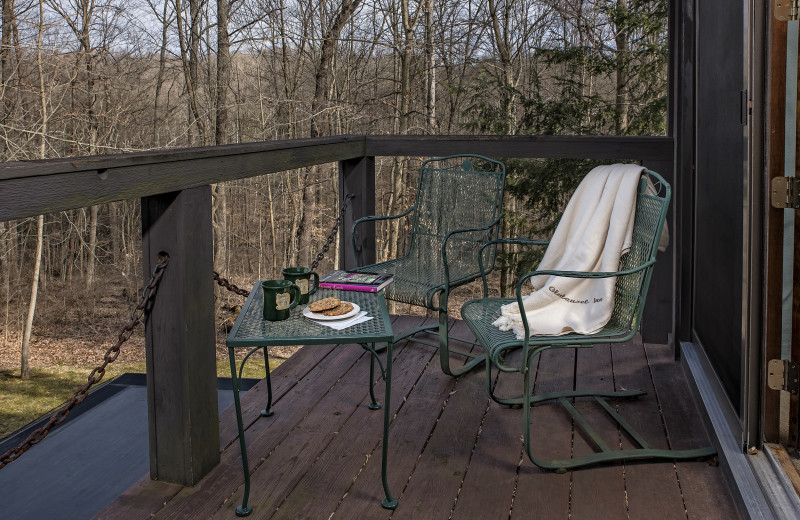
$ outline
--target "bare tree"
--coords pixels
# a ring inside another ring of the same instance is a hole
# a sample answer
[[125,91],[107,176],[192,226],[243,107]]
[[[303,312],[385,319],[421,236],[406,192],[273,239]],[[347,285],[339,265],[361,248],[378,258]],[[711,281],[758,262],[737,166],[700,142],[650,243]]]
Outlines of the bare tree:
[[[34,257],[34,269],[27,315],[23,337],[21,353],[21,377],[24,381],[30,378],[29,348],[33,323],[37,302],[38,290],[42,260],[42,254],[44,230],[44,215],[39,215],[37,219],[37,232],[36,249]],[[36,60],[39,79],[39,84],[41,119],[39,130],[40,138],[40,158],[44,159],[46,155],[46,149],[45,136],[47,135],[48,113],[45,83],[42,61],[42,42],[45,26],[43,0],[39,0],[39,20],[36,53]]]

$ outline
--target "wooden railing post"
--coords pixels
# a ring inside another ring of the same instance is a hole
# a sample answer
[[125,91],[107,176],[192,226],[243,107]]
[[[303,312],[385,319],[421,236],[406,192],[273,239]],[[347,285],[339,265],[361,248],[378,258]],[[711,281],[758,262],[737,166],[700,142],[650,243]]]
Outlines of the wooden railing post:
[[[371,156],[339,161],[339,184],[340,204],[348,193],[355,194],[344,216],[340,231],[340,268],[349,269],[356,266],[356,258],[353,251],[351,235],[352,225],[357,219],[375,214],[375,158]],[[359,226],[356,238],[356,244],[358,248],[358,265],[365,265],[374,263],[376,259],[375,247],[375,223],[367,223]]]
[[677,237],[675,231],[676,227],[675,212],[676,199],[674,161],[651,161],[641,163],[646,167],[662,175],[673,188],[672,197],[666,219],[666,223],[670,237],[670,242],[665,252],[657,252],[655,265],[648,292],[641,325],[642,341],[648,343],[667,344],[670,340],[675,341],[675,308],[674,303],[676,295],[675,280],[675,254]]
[[142,248],[144,276],[148,281],[156,262],[156,255],[163,251],[169,255],[169,263],[164,273],[146,322],[146,354],[150,463],[152,479],[193,486],[219,462],[219,425],[217,401],[212,266],[211,186],[201,187],[142,198]]

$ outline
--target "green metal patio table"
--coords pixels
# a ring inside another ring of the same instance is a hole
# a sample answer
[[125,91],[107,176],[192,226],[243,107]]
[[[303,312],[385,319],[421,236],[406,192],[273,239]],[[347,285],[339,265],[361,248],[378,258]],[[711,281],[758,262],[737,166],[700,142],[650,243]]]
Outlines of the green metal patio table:
[[[232,383],[244,478],[244,491],[242,503],[236,510],[237,516],[248,516],[252,511],[252,506],[248,505],[250,486],[250,475],[239,393],[242,370],[249,357],[263,348],[266,370],[266,377],[268,393],[267,406],[260,414],[266,418],[272,415],[272,392],[268,356],[268,346],[342,344],[358,344],[371,353],[369,391],[371,401],[368,408],[375,410],[383,408],[384,414],[382,453],[382,482],[386,497],[380,504],[387,509],[395,509],[398,501],[391,495],[387,481],[387,447],[390,407],[393,333],[383,291],[374,293],[320,289],[312,296],[310,302],[329,297],[336,297],[356,304],[373,319],[339,330],[322,325],[303,316],[304,303],[293,308],[288,319],[280,321],[268,321],[263,319],[263,295],[260,281],[255,284],[226,340],[230,360]],[[375,377],[374,367],[377,360],[385,381],[385,393],[383,406],[377,402],[372,388]],[[386,343],[386,356],[385,367],[381,363],[375,347],[376,343]],[[235,351],[240,348],[249,348],[237,371]]]

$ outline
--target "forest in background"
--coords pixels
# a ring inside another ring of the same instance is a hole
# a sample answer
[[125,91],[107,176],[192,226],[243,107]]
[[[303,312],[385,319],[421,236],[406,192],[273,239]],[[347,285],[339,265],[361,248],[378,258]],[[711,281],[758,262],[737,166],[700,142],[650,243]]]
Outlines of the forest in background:
[[[666,123],[668,1],[660,0],[2,0],[0,155],[3,162],[342,134],[504,134],[665,135]],[[62,340],[75,330],[83,334],[105,331],[103,320],[126,316],[142,285],[139,200],[128,200],[0,224],[0,364]],[[215,269],[246,287],[255,279],[271,277],[286,265],[310,265],[338,212],[337,165],[325,165],[212,186]],[[505,235],[544,234],[554,225],[565,198],[592,165],[587,161],[509,161]],[[376,206],[381,214],[401,213],[413,196],[418,159],[379,157],[376,163]],[[379,228],[379,257],[392,257],[403,247],[401,228]],[[319,269],[322,273],[334,266],[339,252],[332,250]],[[503,284],[517,259],[504,261]]]

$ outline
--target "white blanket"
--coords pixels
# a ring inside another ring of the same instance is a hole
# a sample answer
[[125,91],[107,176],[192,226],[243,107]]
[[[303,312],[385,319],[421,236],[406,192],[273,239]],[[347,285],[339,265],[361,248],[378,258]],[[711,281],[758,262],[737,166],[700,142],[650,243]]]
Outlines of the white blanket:
[[[571,198],[537,270],[614,272],[618,270],[621,256],[631,248],[638,184],[643,167],[636,165],[617,164],[597,167],[588,173]],[[534,291],[522,299],[531,335],[561,335],[572,332],[590,334],[602,329],[610,319],[614,305],[614,291],[616,278],[588,279],[541,275],[530,278]],[[493,324],[504,331],[513,330],[519,340],[524,338],[524,330],[517,302],[503,306],[501,316]]]

